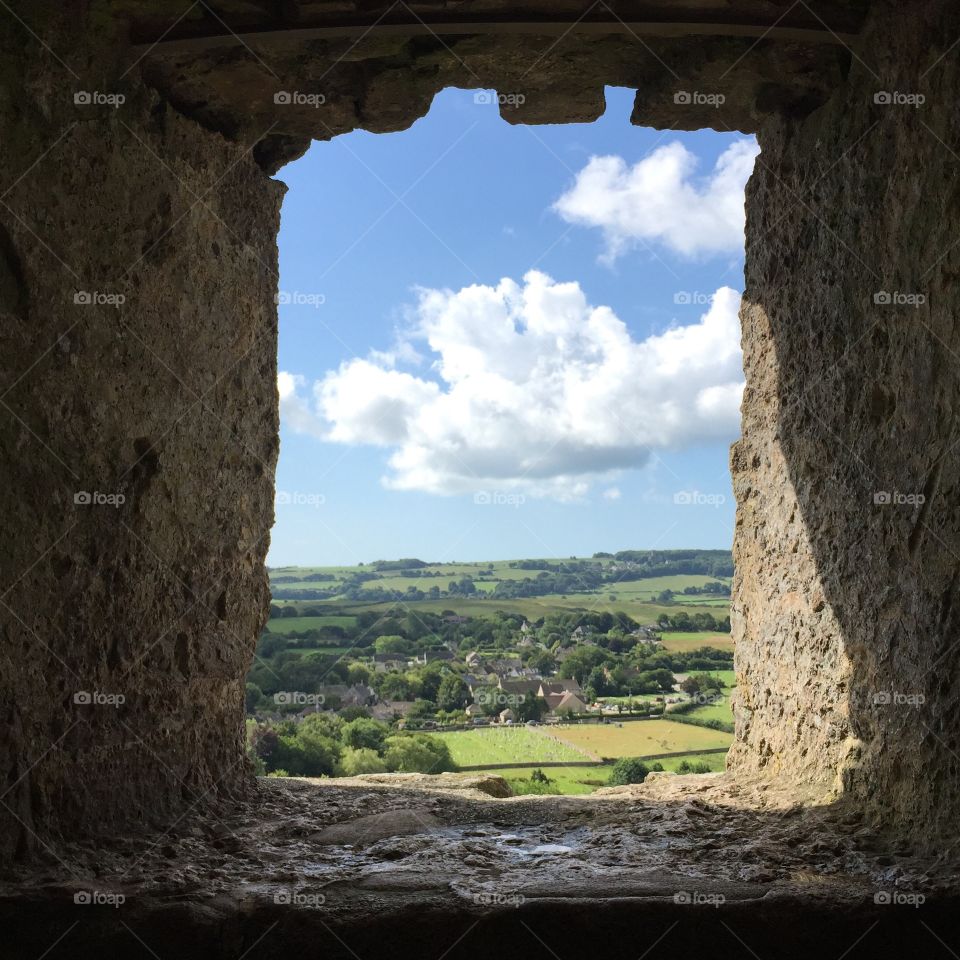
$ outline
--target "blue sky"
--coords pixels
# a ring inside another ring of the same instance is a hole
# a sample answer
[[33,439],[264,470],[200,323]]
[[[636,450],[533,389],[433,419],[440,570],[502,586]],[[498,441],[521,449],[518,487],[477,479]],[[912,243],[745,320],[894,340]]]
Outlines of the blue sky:
[[279,236],[281,444],[270,564],[323,565],[404,556],[441,560],[566,556],[629,548],[730,547],[734,505],[727,463],[742,379],[735,311],[742,280],[742,186],[757,147],[741,135],[655,131],[629,125],[633,91],[608,88],[606,114],[594,124],[512,127],[474,91],[446,90],[409,130],[384,136],[358,132],[318,144],[279,174],[288,186]]

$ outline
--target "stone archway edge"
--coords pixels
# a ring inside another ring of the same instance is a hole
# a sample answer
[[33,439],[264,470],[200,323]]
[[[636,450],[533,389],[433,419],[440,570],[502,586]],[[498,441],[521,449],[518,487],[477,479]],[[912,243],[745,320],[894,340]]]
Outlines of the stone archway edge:
[[142,54],[152,51],[163,53],[194,51],[234,45],[251,45],[388,36],[397,37],[430,35],[443,36],[495,34],[544,36],[628,34],[637,37],[661,38],[708,37],[755,38],[759,40],[850,46],[857,42],[858,34],[835,32],[828,27],[816,28],[757,23],[626,21],[619,19],[598,21],[581,19],[570,21],[511,21],[433,22],[421,20],[400,23],[362,22],[237,33],[230,31],[212,35],[161,39],[132,46],[133,53]]

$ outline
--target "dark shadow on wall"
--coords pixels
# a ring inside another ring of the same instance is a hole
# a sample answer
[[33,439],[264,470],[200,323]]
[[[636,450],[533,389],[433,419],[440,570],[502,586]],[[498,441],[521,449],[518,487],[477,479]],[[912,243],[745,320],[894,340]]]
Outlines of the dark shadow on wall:
[[829,104],[798,126],[772,125],[760,133],[762,152],[748,190],[748,238],[743,323],[745,365],[744,438],[733,451],[734,484],[739,506],[735,557],[739,584],[734,620],[741,674],[735,767],[795,778],[852,795],[874,818],[904,835],[952,845],[960,822],[960,605],[956,600],[960,571],[960,302],[956,282],[960,272],[960,119],[955,108],[960,81],[958,61],[944,52],[960,33],[958,10],[940,2],[874,15],[849,82]]

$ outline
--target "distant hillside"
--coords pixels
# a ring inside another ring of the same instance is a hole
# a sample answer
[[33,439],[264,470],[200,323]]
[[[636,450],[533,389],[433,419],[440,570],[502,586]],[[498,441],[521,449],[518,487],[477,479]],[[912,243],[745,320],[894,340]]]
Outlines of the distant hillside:
[[[733,567],[731,551],[686,549],[682,550],[634,550],[595,554],[590,558],[536,558],[516,560],[431,563],[415,558],[379,560],[351,567],[282,567],[270,569],[271,590],[274,601],[341,601],[367,603],[467,600],[518,600],[526,598],[581,596],[622,592],[649,603],[666,590],[686,594],[689,599],[702,593],[706,604],[728,596]],[[629,586],[645,581],[659,580],[649,588]]]

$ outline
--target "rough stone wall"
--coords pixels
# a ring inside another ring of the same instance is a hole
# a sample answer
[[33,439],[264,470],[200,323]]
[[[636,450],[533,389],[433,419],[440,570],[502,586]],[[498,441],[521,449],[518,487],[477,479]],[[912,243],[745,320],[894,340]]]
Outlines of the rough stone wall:
[[[957,14],[939,0],[901,10],[876,2],[857,53],[723,39],[663,41],[649,57],[628,39],[576,39],[545,57],[543,38],[464,38],[452,43],[371,40],[359,48],[318,43],[262,56],[241,48],[202,56],[150,57],[134,69],[109,43],[84,53],[86,20],[34,26],[46,48],[12,19],[2,19],[0,246],[0,511],[7,534],[0,570],[0,852],[21,854],[50,829],[88,833],[149,818],[164,822],[243,787],[242,684],[268,601],[264,571],[276,450],[276,235],[282,187],[263,176],[309,141],[355,128],[399,129],[427,110],[433,92],[453,83],[529,93],[516,123],[590,119],[601,109],[603,81],[639,86],[634,122],[671,126],[760,127],[762,154],[748,191],[744,436],[732,456],[738,510],[734,620],[740,677],[734,772],[777,777],[801,790],[852,793],[877,818],[929,837],[950,832],[960,810],[950,789],[960,777],[955,596],[960,555],[957,301],[958,227]],[[675,108],[676,86],[713,90],[726,81],[730,109],[705,116]],[[274,104],[277,87],[325,92],[327,111],[297,112]],[[925,105],[873,104],[878,91],[926,95]],[[126,95],[125,104],[73,104],[79,91]],[[76,503],[83,491],[123,503]],[[881,492],[925,501],[874,503]]]
[[[747,385],[743,408],[743,436],[731,456],[738,507],[735,552],[737,571],[733,620],[738,660],[737,742],[730,760],[736,772],[767,774],[858,798],[872,815],[907,833],[928,837],[953,835],[960,810],[960,691],[957,679],[960,618],[956,594],[960,571],[960,337],[956,280],[960,272],[960,121],[956,101],[960,20],[955,4],[875,4],[849,78],[827,105],[799,124],[769,123],[759,132],[762,152],[747,192],[748,230],[745,297],[741,314]],[[875,103],[876,93],[887,93],[893,102]],[[926,97],[920,106],[903,95]]]
[[[239,791],[247,780],[242,750],[243,682],[269,602],[264,560],[272,516],[276,448],[276,243],[282,185],[267,178],[243,148],[181,116],[99,50],[83,65],[69,30],[48,35],[49,53],[6,18],[2,38],[5,75],[0,116],[0,472],[0,509],[4,533],[0,571],[0,856],[25,855],[43,834],[107,832],[119,822],[168,821],[196,804]],[[82,91],[126,95],[123,105],[73,103]]]

